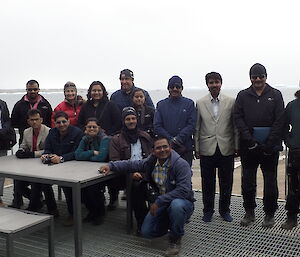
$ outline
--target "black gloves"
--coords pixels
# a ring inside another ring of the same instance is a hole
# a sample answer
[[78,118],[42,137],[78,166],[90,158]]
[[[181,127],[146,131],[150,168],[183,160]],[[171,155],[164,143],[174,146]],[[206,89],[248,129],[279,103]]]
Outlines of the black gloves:
[[22,149],[18,150],[16,153],[16,157],[21,159],[28,158],[34,158],[34,152],[26,151],[25,151]]

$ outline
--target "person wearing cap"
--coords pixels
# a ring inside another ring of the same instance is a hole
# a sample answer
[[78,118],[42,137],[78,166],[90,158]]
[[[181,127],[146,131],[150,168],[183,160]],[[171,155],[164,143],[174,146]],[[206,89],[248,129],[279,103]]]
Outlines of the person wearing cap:
[[68,81],[64,86],[64,93],[65,99],[61,103],[56,106],[52,114],[52,124],[51,122],[52,127],[55,127],[54,118],[55,113],[59,111],[63,111],[68,114],[69,118],[70,124],[74,126],[78,126],[77,125],[78,118],[82,104],[82,101],[78,101],[77,96],[77,90],[76,85],[72,82]]
[[156,110],[154,117],[154,131],[157,135],[166,137],[171,143],[172,148],[184,159],[192,166],[193,154],[193,141],[192,136],[194,132],[195,128],[196,120],[196,110],[194,102],[190,99],[182,96],[183,84],[182,79],[178,76],[174,76],[169,79],[168,85],[169,97],[163,100],[159,101],[157,105]]
[[288,183],[288,192],[285,209],[287,210],[287,217],[285,222],[281,226],[282,229],[290,230],[298,225],[297,217],[299,212],[300,194],[300,111],[300,89],[295,94],[296,99],[295,99],[288,103],[285,109],[284,120],[284,132],[283,134],[285,143],[289,150],[288,153],[288,163],[287,167]]
[[215,192],[216,182],[216,169],[218,169],[218,177],[220,190],[219,205],[219,211],[221,218],[230,223],[233,219],[230,213],[230,204],[233,180],[234,162],[234,157],[238,152],[238,133],[233,123],[233,110],[235,99],[227,96],[221,93],[222,82],[222,78],[220,74],[216,72],[211,72],[205,75],[206,84],[210,93],[197,101],[197,119],[195,135],[195,155],[200,161],[202,184],[202,195],[204,208],[202,220],[205,222],[211,222],[214,211]]
[[[136,88],[134,84],[134,75],[132,71],[128,69],[125,69],[120,72],[120,77],[119,77],[121,85],[121,89],[118,90],[114,92],[111,96],[110,100],[117,104],[120,110],[121,112],[125,107],[132,106],[133,106],[132,98],[132,94],[135,88]],[[145,103],[146,105],[154,108],[154,105],[151,98],[149,94],[146,90],[144,90],[145,98]]]
[[250,69],[250,74],[251,86],[239,92],[236,99],[234,110],[234,120],[240,136],[240,152],[242,168],[242,185],[243,205],[246,213],[240,223],[243,226],[248,226],[255,222],[255,209],[257,205],[255,200],[256,192],[256,179],[257,169],[260,165],[263,175],[264,183],[263,200],[265,216],[262,225],[264,227],[272,227],[275,223],[274,215],[278,207],[277,201],[278,197],[277,171],[279,152],[283,148],[281,143],[283,122],[284,104],[281,92],[266,83],[267,77],[266,68],[262,65],[256,62]]
[[[122,122],[123,126],[120,133],[113,136],[110,144],[109,153],[109,157],[110,161],[123,160],[140,160],[148,157],[152,150],[152,138],[147,132],[140,130],[137,126],[137,115],[135,109],[132,107],[124,107],[122,114]],[[144,176],[142,172],[137,172],[132,175],[133,182],[132,185],[132,201],[133,209],[137,222],[137,230],[140,231],[141,226],[148,211],[144,197],[140,192],[141,181],[142,181]],[[115,179],[115,181],[111,182],[109,186],[110,201],[108,207],[108,209],[112,210],[116,208],[118,197],[118,190],[125,189],[126,179],[126,175]]]

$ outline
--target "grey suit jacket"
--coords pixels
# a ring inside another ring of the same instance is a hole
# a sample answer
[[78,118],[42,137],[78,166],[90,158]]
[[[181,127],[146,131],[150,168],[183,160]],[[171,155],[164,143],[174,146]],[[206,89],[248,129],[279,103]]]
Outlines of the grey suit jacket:
[[197,101],[197,119],[195,135],[195,152],[201,155],[208,156],[212,156],[215,152],[218,144],[221,154],[225,156],[232,155],[238,148],[238,132],[234,125],[232,116],[235,99],[222,94],[219,95],[219,113],[218,117],[214,117],[212,106],[211,97],[210,93]]
[[[40,157],[44,151],[45,143],[45,141],[48,135],[50,128],[42,124],[41,127],[37,140],[37,151],[34,152],[35,158]],[[29,128],[25,129],[24,133],[23,138],[22,144],[21,144],[19,149],[27,150],[32,152],[33,147],[32,146],[33,130],[30,126]]]

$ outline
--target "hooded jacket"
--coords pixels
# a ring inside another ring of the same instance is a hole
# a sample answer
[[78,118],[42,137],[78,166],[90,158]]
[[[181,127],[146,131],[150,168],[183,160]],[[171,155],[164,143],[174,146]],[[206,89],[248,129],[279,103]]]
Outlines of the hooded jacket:
[[[166,185],[166,193],[158,196],[155,202],[159,207],[164,206],[168,206],[175,199],[186,199],[193,202],[195,201],[193,192],[192,187],[191,179],[192,173],[191,168],[187,162],[179,156],[176,152],[172,150],[170,157],[170,165],[167,176]],[[124,161],[118,161],[110,162],[109,165],[111,170],[117,172],[126,172],[130,173],[139,172],[144,172],[146,180],[153,185],[156,185],[152,178],[152,174],[157,160],[155,156],[151,155],[146,159],[135,161],[126,160]]]

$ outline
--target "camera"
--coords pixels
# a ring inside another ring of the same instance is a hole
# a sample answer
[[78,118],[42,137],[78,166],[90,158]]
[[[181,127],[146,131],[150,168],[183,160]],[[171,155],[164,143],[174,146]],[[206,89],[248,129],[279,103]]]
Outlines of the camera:
[[42,159],[42,163],[45,164],[51,165],[52,164],[51,159],[52,156],[51,155],[47,155]]

